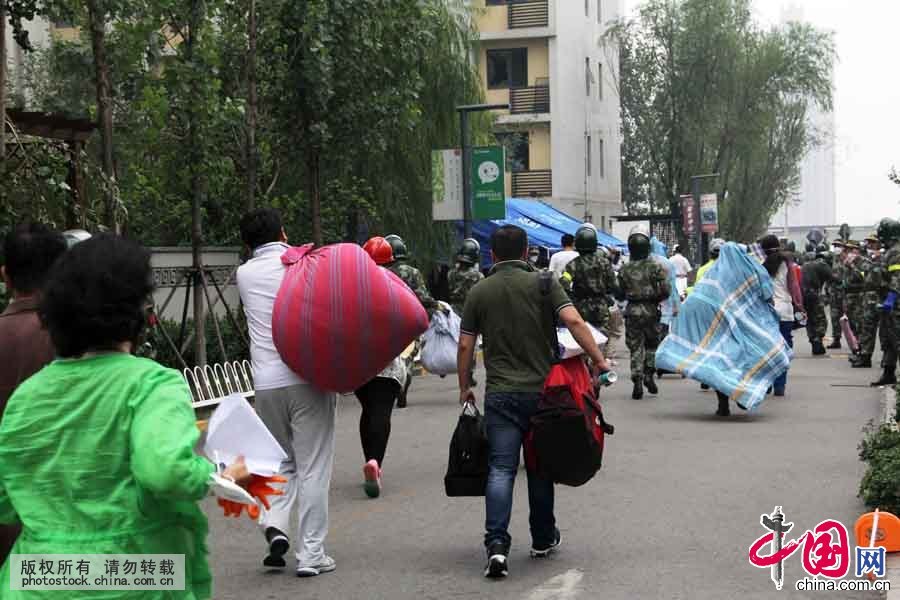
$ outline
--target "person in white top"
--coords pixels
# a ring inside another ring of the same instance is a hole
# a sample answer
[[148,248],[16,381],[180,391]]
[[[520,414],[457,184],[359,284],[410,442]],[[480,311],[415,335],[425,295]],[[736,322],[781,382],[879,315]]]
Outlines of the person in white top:
[[[791,283],[794,276],[791,272],[792,263],[781,250],[780,242],[775,235],[770,234],[762,238],[759,243],[766,256],[763,265],[772,278],[774,286],[773,303],[780,322],[780,332],[789,348],[793,348],[793,333],[795,317],[795,309],[802,310],[802,306],[796,306],[791,291]],[[787,372],[776,379],[773,385],[775,396],[784,396],[787,380]]]
[[676,245],[672,256],[669,260],[675,265],[676,273],[676,283],[679,294],[684,297],[687,287],[687,281],[688,275],[693,268],[690,262],[682,253],[681,245]]
[[574,236],[570,234],[564,234],[561,239],[562,250],[556,253],[551,257],[550,262],[549,269],[554,272],[557,279],[561,278],[567,265],[575,258],[579,256],[578,252],[574,250]]
[[284,556],[290,547],[289,535],[291,510],[296,506],[298,519],[296,543],[297,575],[308,577],[335,570],[335,561],[325,553],[324,543],[328,528],[328,496],[333,466],[336,394],[315,388],[293,373],[281,359],[272,340],[272,311],[286,268],[281,261],[281,255],[289,248],[279,212],[272,209],[258,209],[244,215],[240,223],[241,237],[253,256],[237,270],[237,283],[249,328],[256,411],[289,457],[281,465],[280,475],[285,476],[284,495],[272,497],[270,510],[265,511],[260,522],[270,549],[262,564],[268,568],[285,568]]

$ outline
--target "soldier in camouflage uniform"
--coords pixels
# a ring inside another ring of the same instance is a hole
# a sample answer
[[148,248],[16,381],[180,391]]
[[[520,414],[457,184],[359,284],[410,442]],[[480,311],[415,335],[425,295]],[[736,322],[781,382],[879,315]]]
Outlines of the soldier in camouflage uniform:
[[[872,266],[867,256],[862,253],[862,248],[856,240],[849,240],[845,242],[844,273],[844,284],[846,307],[846,313],[848,317],[850,327],[859,340],[862,325],[865,303],[864,299],[865,291],[865,283]],[[855,357],[851,358],[851,362],[856,362],[859,358],[859,349],[857,349]]]
[[824,304],[823,291],[825,284],[832,279],[832,270],[830,266],[830,256],[826,253],[808,253],[807,259],[802,268],[802,288],[804,303],[807,313],[807,332],[814,356],[823,355],[827,353],[822,341],[827,332],[828,324]]
[[[413,291],[428,313],[429,318],[438,307],[437,303],[431,296],[424,278],[420,271],[407,263],[408,253],[405,243],[399,236],[391,234],[385,237],[392,249],[394,261],[386,267],[401,279]],[[409,376],[397,402],[397,408],[405,408],[407,404],[407,393],[413,379]],[[417,339],[414,349],[406,357],[408,372],[412,373],[414,369],[415,358],[418,354],[419,344]]]
[[634,384],[632,399],[642,399],[644,385],[651,394],[659,393],[654,379],[655,365],[655,353],[660,341],[660,312],[659,303],[669,297],[671,291],[668,276],[663,267],[649,258],[651,246],[649,237],[643,233],[632,233],[628,239],[630,262],[623,267],[619,274],[619,284],[616,297],[620,300],[627,300],[628,304],[625,312],[626,330],[626,343],[631,355],[631,376]]
[[610,307],[610,297],[616,292],[616,276],[611,264],[604,254],[598,252],[598,241],[596,229],[589,226],[582,226],[575,234],[575,247],[580,255],[567,264],[560,282],[572,300],[577,310],[584,320],[607,335],[609,331]]
[[884,352],[882,364],[884,370],[880,379],[871,385],[875,386],[897,384],[895,372],[897,361],[897,342],[899,338],[897,328],[900,323],[896,313],[900,305],[897,300],[900,289],[900,223],[893,219],[883,219],[879,224],[877,234],[879,239],[886,249],[882,263],[883,284],[882,291],[883,295],[881,304],[882,318],[880,325],[882,333],[882,345]]
[[829,285],[829,300],[832,331],[832,336],[833,340],[827,349],[841,349],[841,337],[840,318],[844,313],[846,296],[844,290],[845,267],[843,261],[845,254],[843,241],[836,240],[832,245],[835,250],[832,266],[833,278]]
[[[470,291],[484,277],[479,269],[480,263],[480,246],[476,239],[468,239],[464,240],[457,255],[455,267],[449,272],[448,278],[450,293],[450,303],[455,313],[461,317],[466,300]],[[476,358],[474,355],[470,371],[470,383],[473,387],[478,384],[473,375],[476,367]]]
[[450,304],[457,315],[462,316],[465,302],[472,287],[484,278],[479,268],[480,262],[480,244],[475,240],[470,238],[463,241],[456,258],[456,263],[449,273],[448,278],[450,294]]
[[884,277],[882,272],[881,249],[880,243],[873,233],[865,239],[868,252],[867,258],[869,265],[865,280],[858,336],[860,344],[860,350],[858,359],[852,363],[853,368],[871,368],[871,357],[874,351],[877,332],[879,327],[880,313],[878,306],[881,302],[881,296],[880,291]]

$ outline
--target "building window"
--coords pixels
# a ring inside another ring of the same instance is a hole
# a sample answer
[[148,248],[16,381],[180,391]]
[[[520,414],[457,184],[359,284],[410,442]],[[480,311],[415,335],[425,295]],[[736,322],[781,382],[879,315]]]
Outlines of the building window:
[[489,6],[497,6],[504,5],[508,4],[508,0],[486,0],[486,5]]
[[602,63],[598,63],[598,98],[603,101],[603,68]]
[[590,67],[590,58],[586,56],[585,60],[586,94],[588,97],[590,96],[591,78],[592,77]]
[[604,0],[597,0],[597,22],[602,24],[603,20],[602,19],[602,1]]
[[505,148],[507,168],[508,172],[517,172],[528,171],[530,166],[530,142],[529,133],[527,132],[518,132],[500,133],[496,134],[497,141]]
[[599,176],[601,179],[605,178],[605,167],[604,144],[604,140],[601,138],[599,141],[599,154],[598,158],[599,162],[599,166],[598,170],[599,172]]
[[585,161],[586,167],[586,176],[590,177],[592,169],[591,143],[592,139],[590,135],[586,135],[586,157]]
[[506,49],[487,50],[486,56],[487,68],[487,84],[489,89],[507,89],[513,87],[523,87],[527,85],[527,48],[513,48]]
[[589,16],[589,0],[585,0],[584,7],[585,5],[585,15],[586,17]]

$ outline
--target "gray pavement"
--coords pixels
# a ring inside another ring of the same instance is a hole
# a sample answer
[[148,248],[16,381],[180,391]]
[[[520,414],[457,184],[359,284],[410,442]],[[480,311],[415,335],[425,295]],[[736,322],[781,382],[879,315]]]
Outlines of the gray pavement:
[[[827,518],[837,518],[850,527],[865,508],[855,495],[862,472],[856,449],[862,427],[879,413],[879,392],[862,386],[878,376],[875,369],[851,369],[843,355],[812,359],[806,339],[799,341],[785,399],[770,397],[756,415],[739,414],[724,420],[714,417],[715,393],[700,391],[697,383],[667,375],[661,383],[661,395],[632,402],[627,380],[604,392],[602,399],[608,420],[616,425],[616,434],[608,439],[604,467],[596,478],[581,488],[557,487],[557,515],[564,547],[552,558],[538,562],[528,558],[527,498],[523,472],[518,479],[511,532],[514,538],[508,580],[496,582],[483,579],[483,499],[447,499],[442,491],[449,441],[458,413],[455,379],[425,376],[413,382],[409,408],[394,412],[392,437],[385,465],[385,492],[379,500],[366,499],[361,486],[362,457],[358,435],[359,405],[354,396],[343,397],[339,408],[336,463],[331,494],[331,530],[326,547],[339,566],[335,572],[307,580],[293,576],[293,557],[286,573],[265,573],[261,564],[265,544],[250,520],[224,519],[214,502],[205,501],[211,529],[209,541],[216,599],[320,598],[326,599],[434,599],[485,598],[539,600],[579,598],[623,599],[646,598],[878,598],[875,593],[795,592],[793,583],[803,575],[799,552],[786,563],[785,590],[777,593],[767,571],[751,567],[747,547],[764,533],[758,518],[781,504],[797,535]],[[619,362],[618,372],[627,373],[627,356]]]

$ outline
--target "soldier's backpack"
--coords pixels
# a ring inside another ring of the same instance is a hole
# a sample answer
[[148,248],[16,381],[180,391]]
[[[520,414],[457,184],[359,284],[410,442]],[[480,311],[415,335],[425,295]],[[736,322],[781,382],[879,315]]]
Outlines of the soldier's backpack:
[[[581,356],[555,362],[545,381],[537,412],[531,417],[531,428],[525,439],[525,457],[528,467],[554,483],[579,487],[590,480],[601,467],[604,448],[604,436],[614,434],[614,427],[605,421],[601,407],[597,399],[597,388]],[[550,277],[542,275],[539,281],[545,307],[545,330],[552,341],[556,342],[555,315],[549,301]],[[553,345],[558,349],[558,342]]]
[[378,265],[357,244],[338,244],[315,249],[310,245],[288,249],[280,258],[286,270],[274,304],[272,319],[273,341],[283,361],[298,375],[324,391],[351,392],[376,376],[428,327],[428,316],[415,294],[394,274]]

